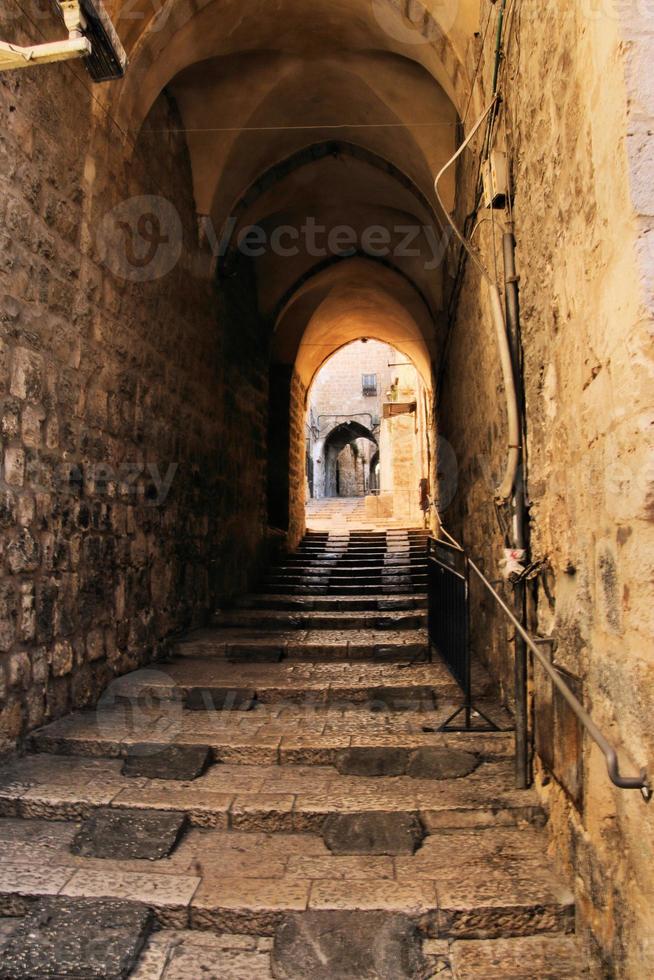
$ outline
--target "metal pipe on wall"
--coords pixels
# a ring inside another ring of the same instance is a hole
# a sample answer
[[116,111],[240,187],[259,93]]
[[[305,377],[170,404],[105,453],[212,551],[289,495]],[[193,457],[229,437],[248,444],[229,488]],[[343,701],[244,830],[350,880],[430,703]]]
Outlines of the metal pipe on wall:
[[[519,789],[527,788],[531,782],[531,764],[528,689],[528,660],[527,647],[520,633],[516,632],[514,643],[515,744],[516,748],[515,766],[516,784]],[[513,373],[516,380],[516,406],[518,410],[518,423],[521,436],[520,443],[524,443],[523,406],[521,371],[518,279],[515,261],[515,240],[512,230],[507,229],[503,236],[503,251],[507,332],[513,364]],[[524,470],[524,449],[520,448],[512,504],[512,543],[515,548],[525,550],[527,546]],[[526,626],[526,590],[524,582],[517,582],[514,589],[514,606],[516,618]]]

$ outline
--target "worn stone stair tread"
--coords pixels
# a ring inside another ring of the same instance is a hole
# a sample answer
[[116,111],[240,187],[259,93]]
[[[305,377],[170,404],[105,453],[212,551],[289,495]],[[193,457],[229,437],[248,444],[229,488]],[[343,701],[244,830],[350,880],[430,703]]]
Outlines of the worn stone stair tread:
[[524,821],[543,821],[535,792],[514,790],[511,765],[505,761],[485,761],[466,778],[438,780],[417,779],[409,776],[369,777],[341,775],[334,766],[295,766],[219,764],[208,769],[203,776],[188,783],[158,779],[134,778],[122,775],[120,759],[79,759],[66,756],[35,755],[25,757],[19,765],[6,763],[0,771],[0,816],[56,820],[85,818],[100,808],[184,813],[191,824],[240,830],[280,832],[303,831],[320,832],[328,815],[377,811],[418,814],[428,832],[436,832],[447,826],[496,826]]
[[336,557],[354,558],[363,557],[382,558],[388,555],[405,554],[422,559],[428,557],[427,544],[420,541],[402,539],[393,542],[359,540],[353,541],[338,540],[324,544],[303,546],[293,553],[279,556],[276,563],[279,564],[308,557],[319,559],[325,557],[329,559]]
[[276,568],[294,569],[309,568],[321,568],[344,571],[360,569],[383,569],[391,567],[419,567],[425,569],[427,565],[427,556],[423,553],[418,553],[407,551],[360,552],[358,553],[342,552],[306,553],[292,556],[279,563]]
[[249,651],[253,658],[267,651],[277,656],[299,659],[343,658],[374,659],[381,657],[402,659],[428,656],[427,638],[425,629],[382,629],[378,630],[342,629],[328,629],[290,630],[222,628],[214,627],[193,632],[175,644],[174,651],[181,656],[197,658],[204,657],[246,659]]
[[[155,750],[165,745],[208,745],[217,759],[227,762],[254,763],[331,763],[339,751],[350,746],[378,746],[413,747],[433,745],[449,745],[464,749],[472,746],[484,756],[488,751],[506,755],[512,752],[512,734],[507,731],[488,733],[441,733],[436,730],[453,713],[459,702],[449,703],[445,700],[431,711],[370,711],[364,706],[311,706],[310,711],[299,705],[261,705],[252,712],[186,712],[181,702],[167,702],[148,707],[138,705],[134,711],[110,697],[108,704],[95,711],[79,711],[37,730],[30,736],[29,745],[37,751],[86,756],[120,756],[128,754],[132,745],[149,742]],[[478,707],[501,724],[506,724],[507,716],[494,702],[481,700]]]
[[366,550],[354,551],[326,552],[307,552],[299,553],[280,562],[275,568],[315,568],[338,569],[342,571],[352,568],[383,568],[397,565],[427,568],[427,555],[422,551],[417,551],[413,549],[399,550],[384,550],[375,551]]
[[307,595],[293,596],[261,592],[263,593],[250,593],[235,599],[235,608],[246,609],[272,609],[286,612],[295,610],[332,612],[336,610],[341,611],[365,611],[414,610],[426,610],[427,602],[426,593],[407,594],[400,597],[385,595],[371,595],[364,597],[320,596]]
[[367,568],[359,569],[356,574],[352,569],[341,570],[328,568],[308,569],[280,569],[266,576],[265,582],[282,584],[321,585],[326,584],[332,588],[340,588],[355,589],[360,586],[370,588],[376,586],[381,588],[392,585],[426,584],[426,570],[410,568],[400,568],[390,567],[377,570]]
[[224,980],[274,980],[271,968],[271,957],[272,937],[182,929],[164,929],[152,933],[146,943],[134,971],[130,975],[130,980],[162,980],[165,972],[169,978],[180,980],[195,980],[202,977]]
[[341,574],[360,572],[364,574],[372,568],[376,571],[395,566],[426,569],[428,561],[426,552],[413,549],[385,549],[376,551],[365,549],[353,551],[332,551],[300,553],[279,561],[268,569],[270,574],[297,569],[325,569],[326,573],[337,572]]
[[382,582],[332,585],[319,579],[314,582],[290,583],[276,579],[267,579],[261,587],[261,592],[266,594],[272,592],[282,595],[309,595],[316,596],[329,595],[341,597],[356,596],[396,596],[420,594],[426,597],[426,583],[416,578],[404,583],[391,582],[387,584]]
[[[394,663],[374,663],[365,661],[352,663],[285,660],[277,664],[231,663],[221,659],[195,658],[187,656],[179,660],[136,671],[115,680],[110,687],[112,697],[133,700],[147,695],[163,699],[187,699],[190,692],[221,689],[240,691],[247,688],[251,698],[261,703],[305,699],[310,703],[346,700],[367,701],[382,697],[385,690],[407,697],[425,698],[430,692],[439,698],[457,699],[458,688],[444,665],[439,663],[417,663],[408,668]],[[489,688],[489,678],[480,670],[476,689],[481,693]]]
[[301,564],[296,564],[278,567],[270,577],[279,578],[303,579],[312,577],[321,578],[327,578],[330,582],[351,582],[356,583],[360,579],[365,581],[369,579],[384,580],[390,577],[405,576],[420,578],[426,575],[427,568],[426,563],[388,563],[368,564],[360,566],[342,566],[335,562],[331,563],[318,563],[308,562]]
[[427,610],[370,611],[366,610],[336,610],[332,612],[324,610],[300,609],[294,611],[257,608],[251,609],[222,610],[214,615],[214,625],[223,628],[267,629],[288,627],[290,618],[294,627],[300,629],[387,629],[419,629],[427,626]]
[[13,899],[16,914],[28,908],[30,902],[46,894],[70,898],[127,899],[150,906],[162,925],[271,936],[285,914],[316,910],[386,911],[414,916],[426,936],[461,938],[491,937],[501,929],[519,935],[569,932],[572,921],[572,900],[566,883],[541,860],[547,843],[541,831],[531,827],[498,828],[494,831],[455,830],[428,837],[416,854],[393,857],[333,855],[319,836],[305,833],[270,834],[191,828],[172,855],[156,863],[90,858],[70,854],[70,845],[76,825],[38,821],[0,820],[0,907],[6,915]]
[[449,957],[455,980],[537,980],[580,980],[590,976],[584,965],[584,956],[580,941],[572,935],[536,935],[494,939],[457,941],[452,944],[449,951]]

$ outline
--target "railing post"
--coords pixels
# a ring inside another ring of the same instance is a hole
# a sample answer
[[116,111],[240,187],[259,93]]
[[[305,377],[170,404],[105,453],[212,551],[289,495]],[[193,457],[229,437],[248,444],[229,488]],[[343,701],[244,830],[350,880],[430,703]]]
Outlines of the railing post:
[[[528,698],[528,671],[527,648],[523,639],[516,630],[514,645],[515,725],[515,770],[516,788],[525,790],[531,784],[529,733]],[[521,622],[525,623],[525,589],[523,583],[517,583],[516,588],[516,597],[517,617]]]

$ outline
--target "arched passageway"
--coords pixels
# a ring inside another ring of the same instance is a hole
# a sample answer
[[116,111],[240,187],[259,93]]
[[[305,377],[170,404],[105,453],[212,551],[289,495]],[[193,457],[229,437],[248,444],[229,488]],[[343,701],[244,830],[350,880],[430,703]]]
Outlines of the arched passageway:
[[324,476],[321,495],[318,486],[316,496],[327,496],[356,497],[365,495],[369,488],[371,454],[365,443],[378,446],[373,433],[357,422],[341,423],[331,430],[324,441],[322,452],[323,456]]
[[[108,4],[131,63],[123,81],[90,89],[81,62],[15,72],[1,88],[4,224],[1,284],[2,488],[3,569],[0,595],[1,717],[7,741],[96,698],[110,678],[160,656],[172,636],[205,622],[258,580],[274,546],[293,548],[304,534],[307,481],[315,486],[315,460],[306,452],[308,398],[317,371],[343,346],[367,337],[392,346],[415,367],[422,385],[414,412],[396,417],[398,428],[419,417],[426,439],[420,475],[453,491],[441,494],[442,517],[497,584],[507,550],[530,549],[527,580],[500,586],[538,634],[559,638],[558,664],[601,721],[644,767],[654,751],[643,697],[650,687],[645,651],[652,605],[645,550],[653,529],[648,434],[652,212],[649,146],[651,103],[638,66],[650,63],[651,24],[643,23],[642,4],[525,2],[506,0],[111,0]],[[651,976],[652,865],[632,857],[654,848],[651,826],[633,801],[606,789],[602,767],[545,678],[530,676],[532,770],[568,860],[579,854],[580,918],[609,973]],[[487,665],[510,708],[515,696],[514,648],[496,607],[474,597],[471,646]],[[17,3],[1,14],[3,38],[29,43],[59,35],[48,3],[31,22]],[[369,483],[383,498],[389,455],[372,425],[380,458],[370,457]],[[523,458],[507,493],[496,494],[507,462]],[[467,257],[449,231],[449,215],[473,242]],[[599,895],[598,879],[612,882],[610,897]],[[524,374],[512,401],[510,375]]]
[[[436,442],[428,407],[428,392],[412,360],[391,344],[367,337],[345,344],[327,358],[316,371],[306,397],[307,459],[311,459],[311,479],[305,498],[316,500],[326,497],[366,497],[363,512],[370,517],[405,518],[408,523],[422,524],[425,516],[419,509],[419,490],[422,480],[428,488],[431,482],[431,447]],[[299,508],[300,503],[291,489],[291,509]]]
[[[349,346],[362,338],[386,345],[395,351],[394,360],[411,363],[420,393],[416,400],[422,443],[420,469],[433,486],[434,455],[429,447],[435,445],[432,403],[432,358],[436,355],[433,322],[426,298],[400,273],[367,257],[357,256],[331,264],[302,284],[279,312],[272,344],[271,395],[275,405],[275,425],[270,438],[284,440],[288,431],[290,440],[279,451],[281,460],[290,459],[290,469],[283,464],[269,471],[269,501],[274,525],[288,527],[290,540],[298,540],[304,530],[306,417],[312,384],[337,351],[350,350]],[[423,520],[416,510],[417,493],[411,491],[411,478],[406,476],[403,508],[412,520]],[[372,428],[372,419],[365,416],[366,407],[361,405],[364,416],[360,421]],[[316,460],[320,457],[313,454],[313,483],[316,488]],[[287,428],[282,422],[284,408],[288,414]],[[382,397],[376,414],[382,418]]]

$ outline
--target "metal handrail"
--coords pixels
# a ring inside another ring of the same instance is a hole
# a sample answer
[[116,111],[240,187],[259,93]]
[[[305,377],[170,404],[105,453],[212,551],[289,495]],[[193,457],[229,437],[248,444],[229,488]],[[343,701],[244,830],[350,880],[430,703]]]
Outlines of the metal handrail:
[[[527,646],[551,679],[555,687],[563,697],[590,736],[600,749],[605,757],[609,778],[614,785],[621,789],[639,789],[646,802],[652,798],[652,788],[646,769],[642,769],[639,776],[623,776],[620,772],[620,764],[617,752],[601,731],[565,682],[561,675],[542,652],[534,639],[524,628],[512,611],[473,560],[468,555],[467,560],[470,567],[509,619]],[[456,548],[465,554],[463,547],[441,526],[440,530]]]

